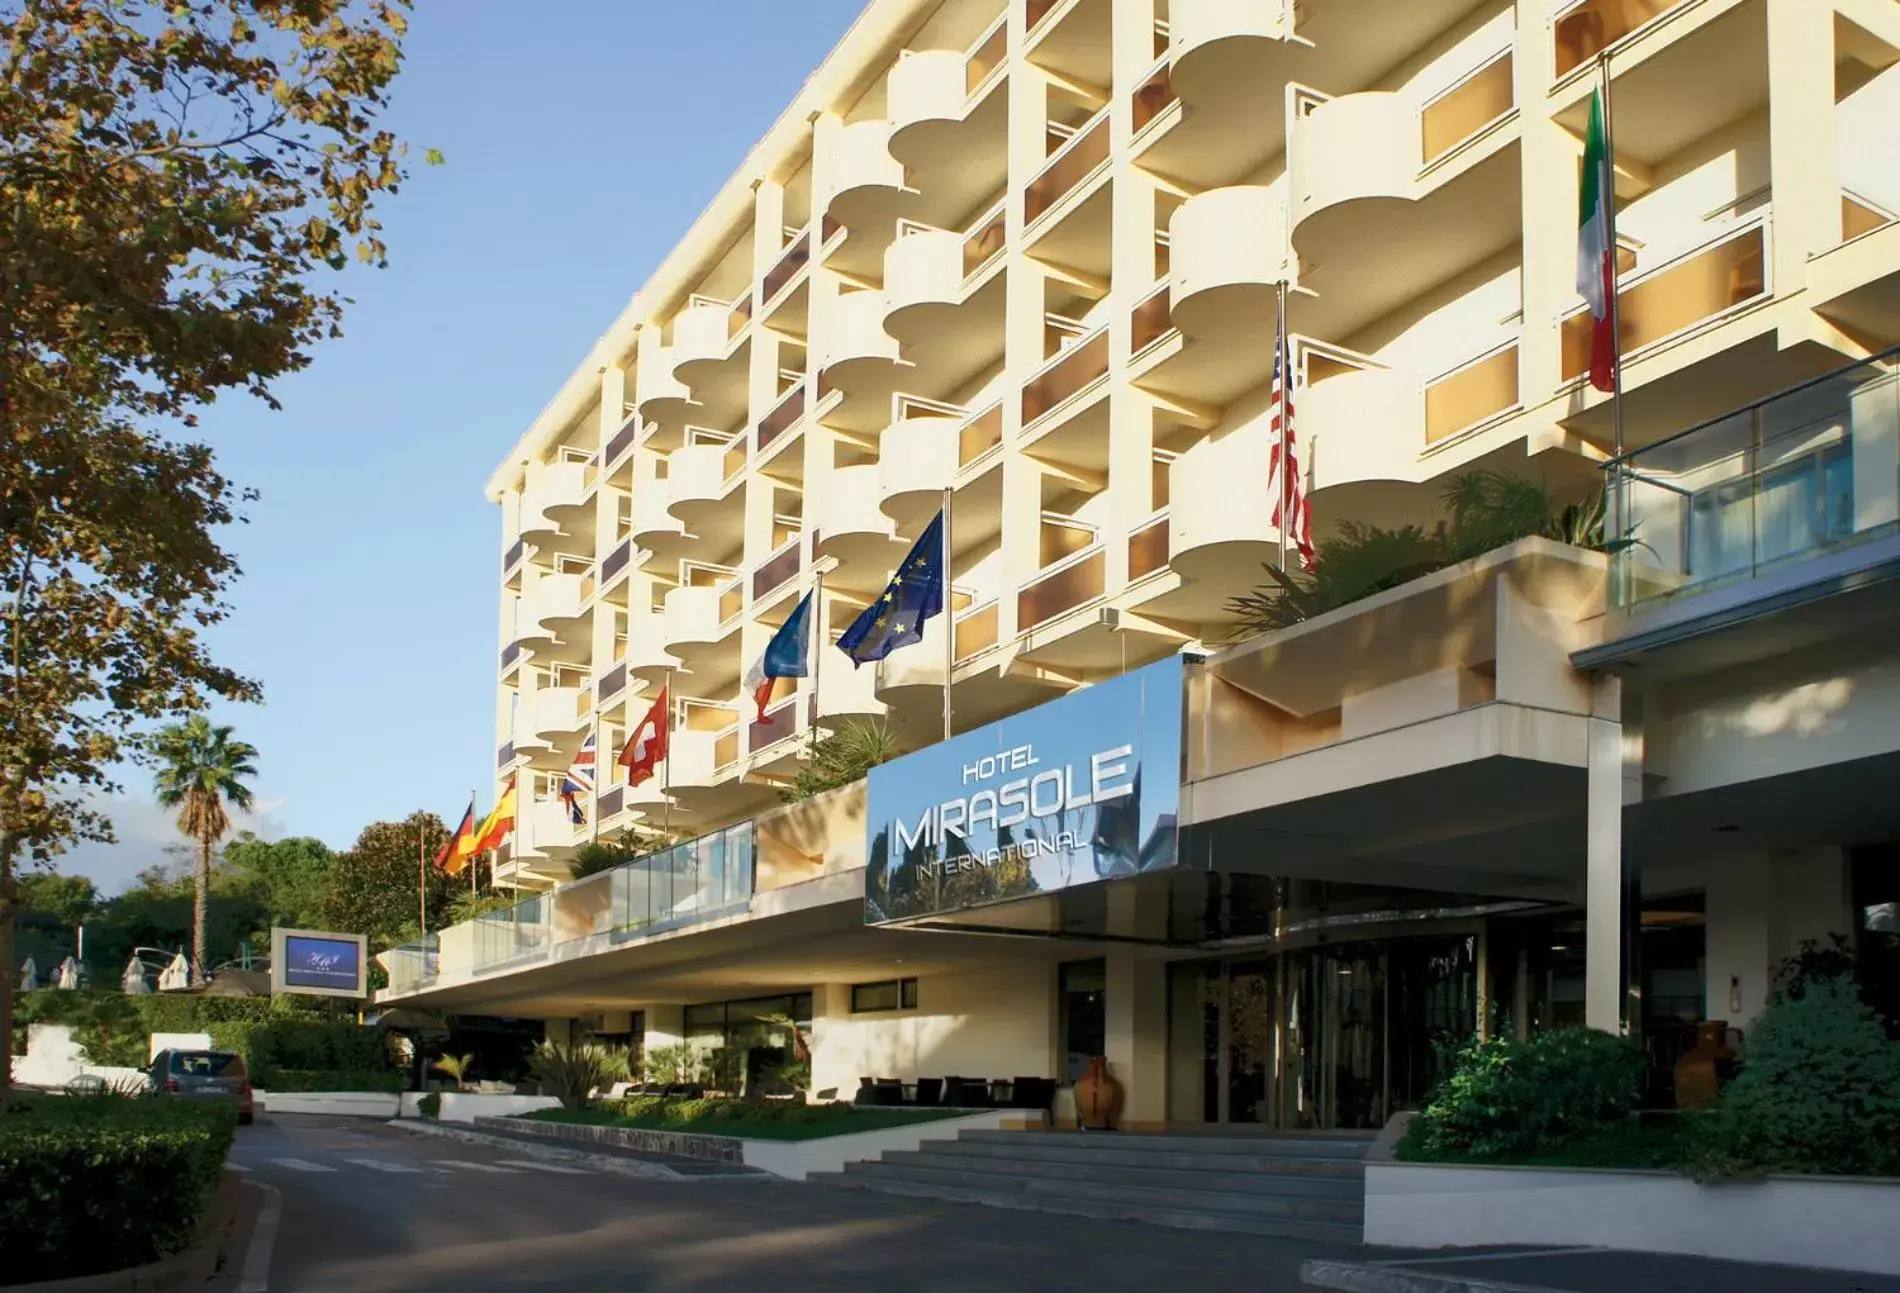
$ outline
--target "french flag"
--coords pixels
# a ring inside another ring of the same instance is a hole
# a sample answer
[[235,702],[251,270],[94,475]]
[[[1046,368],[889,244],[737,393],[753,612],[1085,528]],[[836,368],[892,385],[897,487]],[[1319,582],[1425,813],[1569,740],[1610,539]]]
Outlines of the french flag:
[[779,678],[803,678],[811,673],[811,637],[809,626],[813,596],[809,591],[768,643],[762,655],[755,661],[746,674],[744,685],[755,701],[757,720],[762,722],[776,682]]

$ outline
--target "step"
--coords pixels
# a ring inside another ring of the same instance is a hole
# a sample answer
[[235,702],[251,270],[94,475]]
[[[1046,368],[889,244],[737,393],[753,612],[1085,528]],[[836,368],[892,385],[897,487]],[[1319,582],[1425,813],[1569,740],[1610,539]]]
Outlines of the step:
[[1180,1152],[1142,1147],[1131,1140],[1114,1142],[1093,1138],[1084,1143],[1036,1132],[1016,1132],[1003,1139],[972,1139],[968,1133],[956,1140],[930,1140],[923,1143],[932,1151],[1018,1162],[1034,1161],[1087,1166],[1272,1173],[1360,1182],[1364,1163],[1358,1158],[1326,1157],[1292,1157],[1269,1154]]
[[1373,1141],[1372,1134],[1340,1134],[1232,1136],[988,1130],[964,1130],[958,1138],[967,1143],[1017,1143],[1032,1139],[1044,1145],[1096,1149],[1111,1148],[1123,1152],[1190,1154],[1204,1157],[1243,1156],[1362,1162]]
[[954,1152],[955,1143],[927,1142],[917,1151],[886,1151],[882,1156],[883,1163],[1056,1180],[1251,1194],[1289,1195],[1358,1201],[1363,1198],[1363,1179],[1359,1170],[1323,1176],[1273,1170],[1227,1170],[1225,1164],[1218,1166],[1128,1166]]
[[986,1191],[1013,1195],[1118,1204],[1133,1208],[1141,1204],[1160,1210],[1353,1225],[1362,1221],[1362,1200],[1318,1198],[1304,1195],[1277,1195],[1051,1179],[880,1162],[846,1164],[845,1176]]
[[849,1174],[824,1174],[810,1175],[809,1181],[834,1187],[1048,1213],[1112,1220],[1131,1220],[1176,1228],[1218,1231],[1353,1245],[1362,1241],[1362,1224],[1194,1212],[1147,1206],[1127,1202],[1105,1203],[1053,1195],[1014,1193],[992,1189],[970,1188]]

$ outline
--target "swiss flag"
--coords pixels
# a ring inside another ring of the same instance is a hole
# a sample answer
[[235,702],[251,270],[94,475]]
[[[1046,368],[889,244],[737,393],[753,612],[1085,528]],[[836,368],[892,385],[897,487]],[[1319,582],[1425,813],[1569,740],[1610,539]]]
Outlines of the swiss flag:
[[669,734],[669,688],[663,686],[647,713],[634,730],[618,758],[618,763],[627,769],[629,786],[638,786],[652,777],[658,764],[666,756]]

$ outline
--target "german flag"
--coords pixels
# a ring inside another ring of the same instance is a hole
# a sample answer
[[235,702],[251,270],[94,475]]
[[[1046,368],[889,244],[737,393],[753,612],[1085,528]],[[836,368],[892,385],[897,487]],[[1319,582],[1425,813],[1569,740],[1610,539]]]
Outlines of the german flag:
[[472,837],[476,824],[472,797],[461,822],[434,857],[434,867],[450,875],[459,875],[466,867],[469,850],[462,848],[463,843]]

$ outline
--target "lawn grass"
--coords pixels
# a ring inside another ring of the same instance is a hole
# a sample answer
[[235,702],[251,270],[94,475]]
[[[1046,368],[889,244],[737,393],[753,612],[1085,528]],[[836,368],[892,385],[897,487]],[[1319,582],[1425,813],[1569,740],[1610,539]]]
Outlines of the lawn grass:
[[709,1101],[689,1101],[667,1111],[624,1114],[614,1107],[591,1107],[579,1110],[545,1109],[521,1116],[528,1120],[631,1128],[646,1130],[784,1141],[799,1141],[900,1127],[962,1116],[976,1111],[961,1109],[901,1109],[844,1105],[784,1105],[787,1116],[774,1117],[754,1104],[727,1110],[706,1110]]

